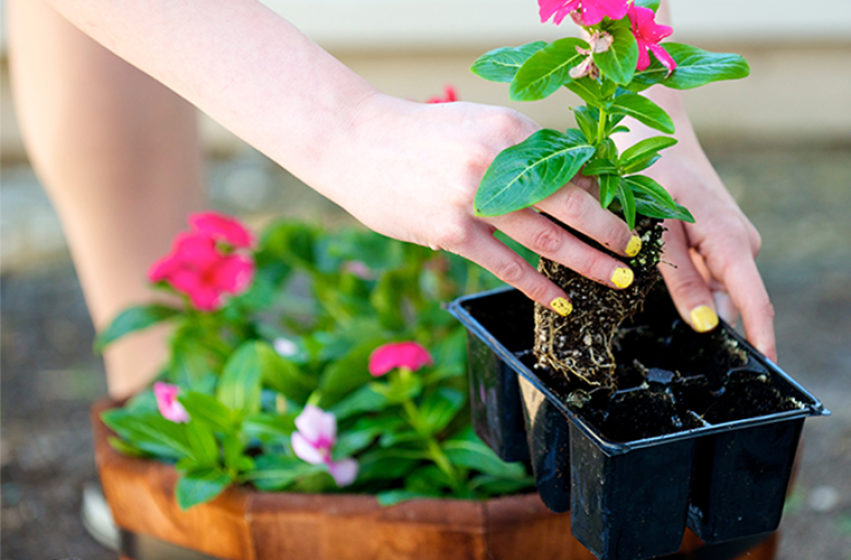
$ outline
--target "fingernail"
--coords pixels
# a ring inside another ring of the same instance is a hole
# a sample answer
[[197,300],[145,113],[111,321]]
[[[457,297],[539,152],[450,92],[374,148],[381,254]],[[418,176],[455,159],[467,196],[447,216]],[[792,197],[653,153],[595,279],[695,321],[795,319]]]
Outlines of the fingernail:
[[627,246],[625,250],[626,255],[630,257],[636,256],[640,251],[642,247],[642,243],[641,238],[637,235],[633,235],[630,239]]
[[628,268],[616,268],[611,278],[612,283],[619,288],[624,289],[628,287],[632,284],[634,278],[634,274],[632,270]]
[[708,332],[712,330],[718,325],[719,321],[718,317],[714,311],[707,305],[703,305],[698,307],[697,307],[690,312],[691,321],[696,331],[702,333]]
[[573,310],[573,306],[570,301],[562,297],[558,297],[551,302],[551,306],[553,310],[561,316],[565,317],[570,314]]

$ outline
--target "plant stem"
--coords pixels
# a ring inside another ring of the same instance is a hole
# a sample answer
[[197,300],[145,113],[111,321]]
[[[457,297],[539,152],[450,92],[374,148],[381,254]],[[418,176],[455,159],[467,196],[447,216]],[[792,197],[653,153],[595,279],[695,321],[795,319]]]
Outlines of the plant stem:
[[607,115],[606,111],[602,108],[600,108],[600,112],[598,124],[597,137],[597,143],[600,144],[604,140],[606,127]]
[[423,438],[426,442],[429,454],[434,462],[440,469],[451,481],[453,488],[457,489],[460,483],[457,472],[440,447],[436,439],[432,436],[427,434],[422,424],[418,409],[410,399],[406,399],[402,404],[410,422],[414,428]]

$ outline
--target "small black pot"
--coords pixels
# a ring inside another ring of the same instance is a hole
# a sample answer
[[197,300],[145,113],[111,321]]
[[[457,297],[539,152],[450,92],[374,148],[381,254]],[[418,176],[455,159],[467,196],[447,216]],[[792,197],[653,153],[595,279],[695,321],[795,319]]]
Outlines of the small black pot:
[[[531,460],[541,498],[555,512],[571,511],[572,534],[602,560],[641,560],[678,551],[686,524],[706,542],[716,543],[776,530],[779,521],[805,417],[830,414],[820,402],[722,322],[715,335],[696,335],[682,325],[676,326],[676,313],[666,293],[657,294],[633,323],[648,332],[669,328],[657,338],[666,342],[666,350],[649,356],[675,370],[697,373],[674,376],[664,369],[651,369],[638,387],[606,395],[606,418],[616,418],[618,406],[628,411],[636,399],[653,399],[655,408],[680,427],[675,432],[647,436],[629,422],[617,424],[628,428],[616,438],[606,438],[600,428],[606,419],[582,402],[569,402],[566,382],[535,368],[531,352],[534,334],[533,304],[522,293],[508,288],[460,298],[449,305],[449,311],[469,329],[468,345],[472,419],[477,434],[505,461]],[[724,417],[719,412],[740,387],[752,387],[759,388],[766,384],[795,408],[748,417],[744,414]],[[725,370],[724,361],[713,354],[713,343],[720,335],[732,341],[744,363]],[[661,355],[675,352],[690,344],[686,363],[672,363]],[[629,429],[640,431],[630,437]]]

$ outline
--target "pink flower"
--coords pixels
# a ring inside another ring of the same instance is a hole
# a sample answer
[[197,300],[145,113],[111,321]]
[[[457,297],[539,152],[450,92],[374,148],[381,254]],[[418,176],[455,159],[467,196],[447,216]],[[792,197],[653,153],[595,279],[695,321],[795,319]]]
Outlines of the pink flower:
[[189,416],[185,409],[177,399],[179,391],[178,386],[161,382],[156,382],[153,387],[153,391],[156,399],[158,408],[162,416],[168,420],[177,423],[184,423],[189,421]]
[[433,104],[453,102],[458,101],[457,93],[453,85],[446,85],[444,91],[444,97],[436,96],[431,98],[426,101],[426,103]]
[[223,241],[231,245],[236,248],[249,248],[253,243],[253,237],[250,231],[240,222],[234,218],[210,211],[190,215],[188,219],[189,223],[194,231],[206,234],[218,241]]
[[217,249],[215,239],[203,233],[180,233],[175,239],[171,253],[156,262],[148,271],[148,277],[152,282],[167,281],[178,291],[187,294],[195,307],[205,311],[212,311],[222,306],[224,294],[238,294],[249,286],[253,275],[253,261],[246,256],[234,254],[223,254]]
[[659,43],[662,39],[671,35],[673,30],[668,26],[656,24],[654,12],[648,8],[631,5],[628,14],[639,49],[639,57],[636,67],[636,71],[642,71],[648,68],[650,64],[650,59],[648,51],[652,52],[662,65],[667,69],[669,74],[676,68],[677,64],[666,50]]
[[369,364],[369,371],[375,377],[381,376],[396,368],[405,368],[414,371],[432,363],[432,357],[428,351],[416,342],[402,342],[382,345],[371,354]]
[[553,21],[556,25],[560,24],[567,15],[577,11],[581,12],[572,18],[578,25],[591,26],[600,23],[605,16],[613,20],[620,20],[626,15],[628,7],[628,0],[538,0],[540,17],[542,24],[554,16]]
[[310,464],[325,464],[338,486],[345,486],[353,483],[357,476],[358,464],[354,459],[347,459],[340,461],[332,461],[331,456],[331,450],[336,441],[337,425],[335,416],[313,405],[306,405],[301,413],[295,420],[297,431],[293,432],[291,439],[292,448],[296,456]]

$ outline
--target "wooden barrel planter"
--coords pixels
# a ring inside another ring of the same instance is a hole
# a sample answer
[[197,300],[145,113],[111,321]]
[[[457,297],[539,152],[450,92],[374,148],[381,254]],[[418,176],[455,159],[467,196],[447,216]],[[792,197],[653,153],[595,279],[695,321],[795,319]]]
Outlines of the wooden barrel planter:
[[[478,501],[454,500],[417,500],[382,508],[374,497],[363,495],[315,495],[284,493],[261,493],[245,487],[231,487],[212,502],[181,511],[172,495],[179,475],[172,467],[163,463],[121,455],[108,444],[109,430],[100,420],[100,413],[116,404],[106,400],[94,404],[91,415],[98,469],[104,492],[122,536],[121,560],[463,560],[594,560],[594,556],[571,536],[569,514],[550,513],[536,493]],[[775,558],[777,535],[717,545],[706,546],[692,533],[686,532],[682,552],[665,558],[672,560],[770,560]]]

